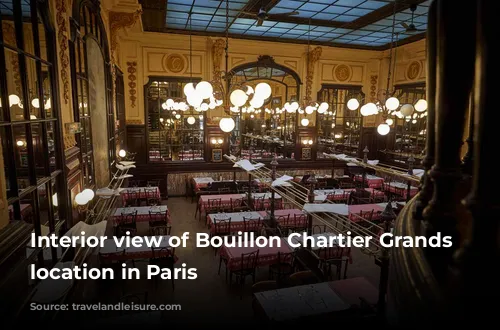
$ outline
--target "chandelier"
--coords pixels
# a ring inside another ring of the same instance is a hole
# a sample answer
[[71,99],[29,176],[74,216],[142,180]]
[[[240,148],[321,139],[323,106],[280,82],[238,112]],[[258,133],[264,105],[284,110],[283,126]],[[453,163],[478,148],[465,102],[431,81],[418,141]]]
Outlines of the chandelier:
[[[374,115],[381,114],[382,121],[377,127],[378,134],[385,136],[390,132],[390,126],[394,123],[393,116],[403,120],[403,118],[408,122],[410,121],[415,122],[417,118],[424,117],[427,109],[427,103],[425,99],[420,99],[414,104],[401,104],[400,100],[394,96],[394,91],[390,93],[390,82],[393,69],[391,68],[396,63],[395,58],[398,39],[398,33],[395,33],[396,2],[394,2],[393,19],[391,41],[391,46],[389,56],[389,61],[387,83],[386,90],[384,91],[385,100],[377,100],[377,101],[364,104],[360,109],[360,114],[364,117]],[[347,103],[347,108],[353,111],[358,109],[360,105],[359,101],[352,97]],[[394,39],[396,35],[395,45],[393,48]],[[393,59],[393,50],[394,52],[394,62]]]
[[[206,81],[202,81],[197,83],[193,83],[192,70],[192,45],[191,14],[189,14],[189,24],[190,28],[189,41],[189,47],[190,51],[189,58],[189,65],[191,81],[184,86],[183,89],[184,98],[169,98],[161,105],[164,110],[179,111],[186,111],[192,108],[196,111],[201,112],[216,108],[218,106],[222,105],[223,101],[215,98],[214,89],[211,83]],[[188,124],[194,123],[194,120],[188,120]],[[190,119],[195,117],[189,117],[188,119]]]

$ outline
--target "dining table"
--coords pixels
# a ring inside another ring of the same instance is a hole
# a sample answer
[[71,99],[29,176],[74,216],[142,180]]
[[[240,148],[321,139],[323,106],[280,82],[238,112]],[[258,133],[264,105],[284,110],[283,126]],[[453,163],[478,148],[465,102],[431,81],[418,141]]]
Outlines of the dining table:
[[304,318],[317,317],[327,315],[335,315],[335,313],[347,311],[353,308],[359,311],[361,306],[365,304],[372,306],[376,305],[378,301],[378,289],[364,277],[357,277],[348,279],[289,287],[255,293],[254,297],[260,309],[269,321],[282,322],[296,322]]

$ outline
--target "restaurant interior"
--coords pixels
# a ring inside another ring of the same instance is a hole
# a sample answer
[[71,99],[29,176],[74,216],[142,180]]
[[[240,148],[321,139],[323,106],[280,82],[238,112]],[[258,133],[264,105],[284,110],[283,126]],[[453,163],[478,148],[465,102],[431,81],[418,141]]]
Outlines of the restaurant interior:
[[[0,0],[0,168],[0,312],[5,322],[72,322],[79,326],[98,324],[184,324],[310,325],[325,321],[337,324],[408,327],[494,318],[499,287],[500,233],[498,193],[494,193],[496,165],[487,142],[496,135],[496,98],[490,91],[499,53],[493,44],[496,19],[492,1],[404,0]],[[231,238],[242,233],[282,239],[280,247],[197,247],[191,240],[185,247],[121,248],[109,238],[102,247],[33,247],[31,236],[76,236],[82,234],[100,236],[172,237],[205,232],[209,237]],[[75,266],[120,269],[126,265],[144,270],[153,264],[172,270],[187,267],[197,268],[197,279],[77,279],[55,280],[30,278],[30,267],[53,269]],[[62,311],[52,308],[34,309],[29,307],[71,304],[104,304],[169,305],[169,310]],[[416,238],[451,237],[451,247],[415,246],[390,246],[390,235]],[[374,237],[363,247],[341,246],[334,237],[329,247],[306,246],[303,233],[317,241],[340,235]],[[295,234],[296,245],[289,244],[290,234]]]

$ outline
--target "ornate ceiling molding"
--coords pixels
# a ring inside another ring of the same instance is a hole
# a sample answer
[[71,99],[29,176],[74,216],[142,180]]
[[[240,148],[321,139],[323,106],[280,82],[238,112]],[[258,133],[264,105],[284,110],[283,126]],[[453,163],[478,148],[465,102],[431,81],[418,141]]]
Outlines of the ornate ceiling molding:
[[120,29],[130,28],[137,22],[140,17],[142,13],[141,9],[131,13],[110,11],[109,14],[110,36],[110,49],[112,58],[114,58],[115,51],[117,50],[118,44],[118,38],[117,34]]

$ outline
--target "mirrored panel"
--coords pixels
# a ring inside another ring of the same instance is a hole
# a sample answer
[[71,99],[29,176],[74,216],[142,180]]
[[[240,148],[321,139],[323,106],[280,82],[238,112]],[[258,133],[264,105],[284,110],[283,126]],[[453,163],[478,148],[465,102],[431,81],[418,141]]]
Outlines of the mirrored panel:
[[425,84],[412,84],[408,85],[403,85],[395,86],[394,96],[398,98],[402,106],[408,104],[412,105],[412,110],[407,117],[402,115],[394,117],[394,146],[393,150],[385,150],[386,157],[400,163],[406,163],[409,157],[412,156],[416,159],[416,165],[422,159],[425,147],[426,125],[427,112],[425,108],[416,103],[420,100],[425,100],[426,95]]
[[170,79],[155,78],[146,85],[146,102],[148,129],[149,162],[178,161],[204,161],[204,129],[206,118],[206,111],[195,111],[192,107],[188,107],[183,99],[183,88],[189,81]]
[[323,85],[318,97],[318,101],[328,103],[329,107],[327,111],[321,114],[317,112],[318,142],[318,149],[317,158],[325,158],[324,153],[341,153],[357,157],[359,153],[359,147],[361,135],[362,119],[358,108],[354,110],[350,110],[347,106],[347,102],[351,99],[356,99],[361,103],[364,96],[361,90],[361,86]]
[[[246,159],[271,159],[275,154],[279,158],[294,158],[294,150],[297,119],[296,113],[288,112],[284,109],[285,103],[296,101],[298,97],[300,81],[296,73],[290,69],[278,64],[269,56],[260,56],[258,62],[248,63],[233,69],[231,73],[230,90],[241,89],[249,94],[247,104],[241,107],[231,109],[236,118],[237,128],[232,132],[231,147],[231,154]],[[267,84],[270,88],[272,94],[261,104],[252,103],[252,93],[258,89],[259,84]]]

